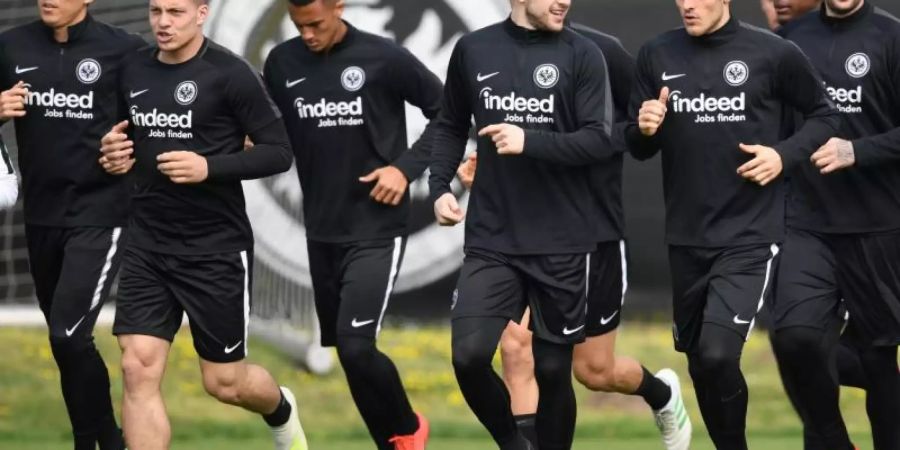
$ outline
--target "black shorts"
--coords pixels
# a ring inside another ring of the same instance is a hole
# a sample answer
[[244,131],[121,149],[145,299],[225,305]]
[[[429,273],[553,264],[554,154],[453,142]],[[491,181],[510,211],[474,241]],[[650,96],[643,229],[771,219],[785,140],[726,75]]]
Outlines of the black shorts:
[[822,329],[843,318],[844,310],[837,281],[837,261],[824,235],[813,232],[788,228],[784,244],[782,245],[775,277],[774,292],[769,307],[775,330],[798,326]]
[[252,251],[203,255],[176,255],[156,253],[130,246],[125,252],[119,286],[117,308],[113,331],[114,335],[146,335],[172,341],[181,325],[184,313],[188,317],[195,349],[203,360],[220,363],[234,362],[244,359],[248,352],[248,338],[252,285]]
[[382,323],[402,261],[406,242],[404,236],[391,239],[364,241],[348,243],[328,243],[307,241],[311,275],[314,292],[316,309],[321,329],[321,345],[326,346],[335,346],[338,335],[355,335],[376,338]]
[[834,235],[830,241],[838,263],[838,282],[849,312],[850,322],[858,343],[864,346],[893,346],[900,345],[900,269],[900,233],[871,235]]
[[453,319],[476,317],[498,317],[519,322],[527,305],[531,308],[530,327],[536,336],[547,341],[562,344],[575,344],[585,340],[587,282],[589,278],[589,254],[572,254],[523,256],[507,255],[481,249],[466,249],[466,254],[451,307]]
[[590,255],[590,279],[587,297],[587,317],[586,336],[591,337],[603,335],[617,329],[619,325],[627,287],[627,255],[625,241],[600,242],[597,250]]
[[674,338],[676,350],[683,352],[693,351],[698,343],[703,325],[709,323],[731,329],[746,338],[754,326],[755,320],[771,290],[773,274],[777,266],[778,245],[773,244],[720,248],[710,248],[675,246],[668,247],[673,289]]
[[50,336],[59,338],[88,337],[92,335],[94,326],[101,308],[108,296],[119,267],[125,239],[123,228],[82,227],[65,228],[26,225],[26,236],[29,258],[29,265],[40,307],[48,323]]

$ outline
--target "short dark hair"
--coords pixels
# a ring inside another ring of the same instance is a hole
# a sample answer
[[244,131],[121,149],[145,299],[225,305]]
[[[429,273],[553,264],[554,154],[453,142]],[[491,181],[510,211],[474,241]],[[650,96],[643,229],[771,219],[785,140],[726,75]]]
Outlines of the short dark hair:
[[[291,5],[300,7],[309,5],[319,0],[287,0]],[[321,0],[326,4],[331,5],[335,4],[338,0]]]

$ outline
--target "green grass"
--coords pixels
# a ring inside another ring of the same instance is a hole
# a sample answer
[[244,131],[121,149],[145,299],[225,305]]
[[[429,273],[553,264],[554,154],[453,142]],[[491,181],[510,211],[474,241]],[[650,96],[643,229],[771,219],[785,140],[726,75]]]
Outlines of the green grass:
[[[5,350],[0,362],[0,449],[31,450],[68,450],[69,424],[59,392],[59,378],[42,329],[0,328],[0,344]],[[432,424],[431,450],[492,449],[488,436],[468,409],[456,385],[449,363],[449,334],[447,328],[386,328],[380,337],[381,348],[393,358],[399,368],[415,408],[428,416]],[[206,396],[200,382],[198,365],[187,329],[181,332],[171,351],[164,392],[173,427],[173,449],[207,450],[270,449],[266,428],[260,418],[239,409],[221,406]],[[269,368],[280,382],[293,388],[301,404],[301,416],[313,450],[349,450],[373,448],[352,402],[340,369],[323,378],[313,377],[292,367],[277,353],[257,342],[251,344],[251,360]],[[799,421],[784,396],[766,337],[758,333],[747,343],[743,364],[751,395],[748,428],[751,449],[802,449]],[[592,393],[578,387],[579,416],[575,449],[657,449],[661,447],[648,408],[637,398],[619,395]],[[620,332],[618,352],[639,358],[650,368],[672,367],[682,376],[685,399],[695,426],[693,449],[712,449],[702,424],[687,374],[683,355],[673,352],[668,327],[630,324]],[[871,448],[864,408],[864,394],[857,389],[843,390],[842,405],[848,427],[861,449]],[[96,340],[110,367],[115,403],[121,397],[121,379],[118,363],[118,348],[108,329],[100,329]]]

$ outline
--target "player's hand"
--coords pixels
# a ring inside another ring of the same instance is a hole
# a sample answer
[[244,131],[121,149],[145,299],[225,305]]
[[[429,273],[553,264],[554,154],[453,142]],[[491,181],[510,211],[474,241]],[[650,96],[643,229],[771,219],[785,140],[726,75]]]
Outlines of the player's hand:
[[366,183],[377,182],[370,193],[370,198],[379,203],[394,206],[398,206],[403,199],[408,185],[408,181],[405,176],[400,170],[393,166],[386,166],[375,170],[368,174],[359,178],[359,182]]
[[443,226],[453,226],[463,221],[465,217],[465,213],[460,207],[454,194],[450,193],[445,193],[434,202],[434,210],[436,218],[439,224]]
[[244,145],[244,149],[245,151],[248,150],[254,146],[254,144],[248,135],[245,138]]
[[466,161],[459,165],[457,172],[457,177],[466,189],[471,189],[473,184],[477,166],[477,152],[471,152]]
[[481,129],[478,134],[480,136],[487,136],[491,137],[496,146],[498,154],[503,155],[517,155],[522,153],[524,148],[525,134],[522,128],[514,125],[502,123],[487,126]]
[[127,173],[133,166],[135,161],[132,157],[134,151],[133,146],[133,142],[129,140],[125,131],[130,123],[126,120],[114,125],[110,131],[101,139],[101,156],[99,163],[107,173],[114,175],[121,175]]
[[0,120],[7,120],[19,117],[26,116],[25,102],[28,95],[28,91],[23,81],[20,81],[11,88],[0,93]]
[[811,156],[811,160],[820,170],[820,174],[828,174],[832,172],[853,166],[855,163],[855,152],[852,142],[838,138],[831,138]]
[[783,165],[781,157],[777,151],[773,148],[761,145],[751,145],[739,144],[740,149],[746,153],[754,155],[754,158],[741,166],[737,169],[737,173],[744,178],[760,185],[764,186],[780,175],[783,169]]
[[657,133],[665,118],[667,111],[667,104],[670,92],[668,87],[663,87],[660,92],[658,99],[648,100],[644,101],[639,111],[638,122],[641,133],[645,136],[653,136]]
[[157,158],[158,169],[172,181],[177,184],[194,184],[202,182],[206,180],[208,176],[208,166],[206,158],[192,151],[172,151],[160,154]]

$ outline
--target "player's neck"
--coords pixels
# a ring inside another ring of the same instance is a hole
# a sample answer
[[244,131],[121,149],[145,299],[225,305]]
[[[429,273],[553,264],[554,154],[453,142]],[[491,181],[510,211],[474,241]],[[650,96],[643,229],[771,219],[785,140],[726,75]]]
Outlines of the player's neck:
[[178,64],[183,63],[195,57],[200,52],[206,37],[201,33],[199,33],[185,45],[178,49],[170,51],[166,51],[160,50],[158,57],[159,61],[165,64]]
[[62,26],[54,28],[53,31],[54,40],[59,43],[64,43],[68,42],[69,38],[69,28],[83,22],[86,18],[87,14],[87,9],[85,8],[70,22]]
[[338,29],[335,34],[333,39],[329,45],[323,50],[323,53],[327,53],[333,49],[337,45],[346,39],[348,32],[348,25],[341,19]]
[[511,19],[513,23],[522,28],[530,30],[536,30],[536,27],[528,19],[527,10],[523,7],[514,7],[511,13]]
[[841,19],[849,17],[853,15],[859,11],[865,5],[865,1],[863,0],[856,7],[851,10],[847,12],[838,12],[830,9],[826,1],[825,7],[825,11],[827,16],[832,18]]
[[731,18],[730,9],[725,9],[722,16],[719,21],[719,22],[714,25],[705,35],[710,35],[715,33],[720,30],[724,27],[730,22]]

